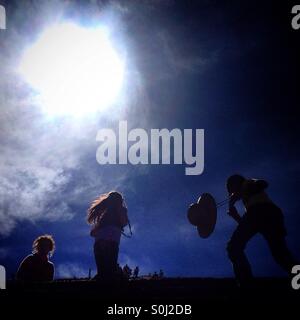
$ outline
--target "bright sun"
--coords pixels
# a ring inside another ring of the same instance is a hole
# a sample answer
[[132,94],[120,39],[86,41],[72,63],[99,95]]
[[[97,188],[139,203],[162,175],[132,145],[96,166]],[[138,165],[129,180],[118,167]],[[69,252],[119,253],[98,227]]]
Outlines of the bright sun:
[[121,89],[124,75],[124,63],[120,58],[112,46],[106,32],[101,28],[84,28],[72,23],[64,23],[50,27],[46,30],[33,45],[24,52],[19,68],[19,72],[35,91],[40,104],[48,114],[57,115],[73,115],[77,116],[105,109],[115,102],[117,96]]

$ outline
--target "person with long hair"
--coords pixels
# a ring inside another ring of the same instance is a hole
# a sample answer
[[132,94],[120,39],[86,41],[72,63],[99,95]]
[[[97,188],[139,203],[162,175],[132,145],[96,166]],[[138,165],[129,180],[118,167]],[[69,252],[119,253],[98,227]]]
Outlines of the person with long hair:
[[94,247],[94,254],[97,267],[97,274],[96,279],[108,281],[113,280],[116,275],[120,240],[123,228],[128,224],[127,208],[126,208],[123,196],[118,192],[113,191],[101,195],[95,200],[92,203],[88,210],[87,221],[92,227],[90,235],[95,238]]
[[54,277],[54,264],[48,260],[53,255],[55,248],[55,243],[53,237],[45,234],[40,236],[34,240],[32,247],[32,254],[28,255],[21,263],[17,272],[16,279],[22,281],[26,282],[47,281],[52,281]]

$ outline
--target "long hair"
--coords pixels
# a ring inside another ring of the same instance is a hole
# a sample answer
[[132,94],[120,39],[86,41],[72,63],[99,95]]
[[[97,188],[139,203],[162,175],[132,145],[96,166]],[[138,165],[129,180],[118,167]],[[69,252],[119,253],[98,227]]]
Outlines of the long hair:
[[87,222],[90,224],[98,224],[105,214],[108,211],[115,208],[117,204],[122,204],[120,205],[124,206],[124,200],[122,196],[119,192],[113,191],[110,192],[105,194],[100,195],[97,199],[94,200],[88,210],[87,217]]

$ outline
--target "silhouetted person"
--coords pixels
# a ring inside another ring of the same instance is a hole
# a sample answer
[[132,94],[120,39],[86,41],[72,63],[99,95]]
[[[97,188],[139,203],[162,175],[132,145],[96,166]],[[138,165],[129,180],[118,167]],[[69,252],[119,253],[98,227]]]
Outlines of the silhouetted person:
[[126,264],[123,269],[123,272],[126,278],[129,279],[131,277],[132,273],[132,269]]
[[136,266],[133,272],[134,279],[135,277],[136,279],[139,275],[139,268],[140,267]]
[[28,282],[43,281],[52,281],[54,277],[54,267],[53,263],[49,261],[49,257],[52,256],[55,248],[55,243],[53,238],[49,235],[43,235],[35,239],[33,243],[33,247],[32,254],[27,256],[21,263],[17,272],[16,279],[22,281]]
[[[290,273],[292,268],[297,262],[288,250],[285,238],[286,232],[283,215],[281,209],[274,204],[265,191],[269,185],[265,180],[246,179],[240,175],[233,175],[227,179],[227,188],[228,192],[231,197],[229,204],[229,209],[228,214],[238,222],[238,226],[234,232],[227,246],[228,255],[233,265],[235,275],[238,281],[241,286],[246,286],[250,283],[253,276],[250,265],[244,252],[244,250],[249,240],[259,232],[267,242],[275,260],[286,272]],[[239,200],[242,200],[246,210],[244,215],[240,216],[234,204]]]
[[101,279],[106,281],[110,281],[116,277],[119,246],[122,229],[128,224],[127,209],[125,206],[123,197],[120,193],[113,191],[102,195],[94,201],[88,211],[88,215],[87,219],[88,223],[92,225],[91,236],[95,238],[94,248],[94,252],[97,268],[97,274],[96,279]]

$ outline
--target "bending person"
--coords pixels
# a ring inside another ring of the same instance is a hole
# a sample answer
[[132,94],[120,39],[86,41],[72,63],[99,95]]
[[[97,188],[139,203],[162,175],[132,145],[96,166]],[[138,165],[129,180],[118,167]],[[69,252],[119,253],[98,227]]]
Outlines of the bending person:
[[[227,188],[228,192],[231,197],[229,204],[229,209],[228,214],[237,221],[238,225],[231,238],[227,246],[228,255],[233,265],[235,275],[238,281],[241,286],[247,286],[252,278],[252,274],[251,267],[244,252],[246,246],[249,240],[258,233],[262,234],[268,245],[275,260],[286,272],[290,273],[294,265],[298,264],[288,249],[286,242],[286,230],[284,224],[284,218],[281,209],[274,204],[265,191],[269,185],[265,180],[246,179],[240,175],[233,175],[227,179]],[[239,200],[242,200],[246,210],[244,215],[240,216],[234,204]]]

